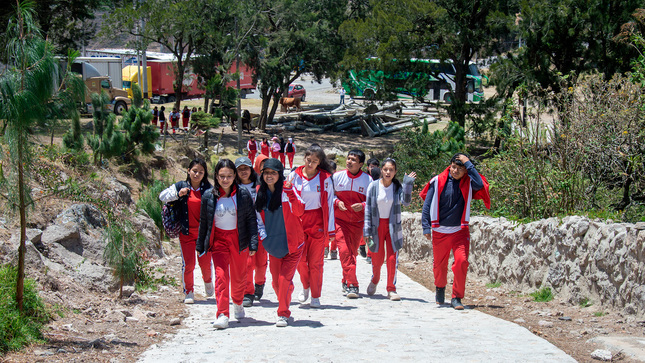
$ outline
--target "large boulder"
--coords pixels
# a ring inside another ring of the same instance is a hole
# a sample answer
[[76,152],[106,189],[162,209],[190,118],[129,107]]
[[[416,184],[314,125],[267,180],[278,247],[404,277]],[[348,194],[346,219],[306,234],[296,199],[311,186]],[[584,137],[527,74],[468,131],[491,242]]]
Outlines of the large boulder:
[[155,256],[159,258],[165,257],[164,251],[160,237],[160,231],[152,219],[147,214],[145,211],[140,211],[140,213],[134,216],[132,222],[135,230],[140,232],[147,242],[145,246],[149,256]]
[[128,205],[132,203],[132,199],[130,191],[126,186],[114,178],[109,178],[111,179],[106,180],[106,185],[108,189],[105,192],[106,196],[111,200],[120,202]]

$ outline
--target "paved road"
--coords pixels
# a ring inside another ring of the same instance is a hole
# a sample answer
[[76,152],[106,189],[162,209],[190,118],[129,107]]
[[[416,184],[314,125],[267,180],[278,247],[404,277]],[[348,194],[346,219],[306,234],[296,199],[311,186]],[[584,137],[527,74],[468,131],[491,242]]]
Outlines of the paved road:
[[[468,308],[460,313],[447,306],[437,306],[434,302],[434,293],[402,274],[398,274],[397,290],[403,301],[391,302],[386,298],[385,283],[379,284],[376,295],[370,297],[365,294],[372,267],[359,257],[358,275],[361,285],[361,299],[349,300],[341,294],[341,269],[339,260],[325,260],[324,285],[321,299],[322,309],[313,309],[296,301],[301,288],[297,273],[291,309],[292,317],[287,328],[275,328],[277,300],[270,286],[270,272],[264,297],[260,303],[246,309],[246,317],[239,322],[232,317],[228,329],[217,331],[211,327],[216,311],[213,300],[202,300],[189,307],[190,316],[181,323],[186,327],[162,343],[153,346],[141,356],[140,362],[244,362],[345,362],[350,361],[473,362],[490,361],[513,362],[576,362],[572,358],[545,340],[534,335],[522,327]],[[202,281],[196,269],[196,281]]]

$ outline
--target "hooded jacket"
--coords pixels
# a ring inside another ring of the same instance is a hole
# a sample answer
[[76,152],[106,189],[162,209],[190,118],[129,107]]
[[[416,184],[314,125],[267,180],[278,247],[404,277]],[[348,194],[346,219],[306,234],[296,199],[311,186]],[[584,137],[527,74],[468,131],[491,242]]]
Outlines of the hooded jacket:
[[[178,208],[178,214],[181,227],[181,233],[185,235],[189,235],[189,228],[188,207],[187,203],[188,199],[188,194],[180,198],[178,194],[181,189],[186,187],[191,189],[191,185],[186,181],[181,181],[172,185],[168,188],[161,192],[159,197],[161,201],[165,203],[177,201],[175,208]],[[209,181],[204,178],[201,183],[199,190],[202,196],[204,195],[207,190],[213,188]]]
[[[304,202],[296,192],[291,188],[283,188],[282,195],[282,208],[285,228],[287,236],[287,240],[288,250],[290,254],[296,252],[299,247],[304,243],[305,237],[300,218],[304,214],[305,208]],[[261,242],[265,239],[267,235],[265,225],[265,215],[264,210],[267,208],[263,208],[261,212],[256,212],[258,229]]]

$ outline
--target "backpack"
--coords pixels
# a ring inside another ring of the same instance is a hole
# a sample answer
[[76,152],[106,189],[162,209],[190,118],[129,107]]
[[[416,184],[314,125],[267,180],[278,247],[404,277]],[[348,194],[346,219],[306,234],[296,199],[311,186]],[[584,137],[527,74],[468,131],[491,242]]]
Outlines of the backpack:
[[173,238],[179,237],[181,230],[181,224],[179,220],[178,211],[176,207],[174,202],[167,202],[162,207],[162,221],[164,229],[168,237]]

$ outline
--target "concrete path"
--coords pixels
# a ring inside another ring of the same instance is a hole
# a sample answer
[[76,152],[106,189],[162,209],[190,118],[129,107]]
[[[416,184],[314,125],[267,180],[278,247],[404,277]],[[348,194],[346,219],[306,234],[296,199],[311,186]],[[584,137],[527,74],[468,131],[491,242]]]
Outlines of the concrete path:
[[[277,300],[270,283],[271,277],[267,270],[267,287],[260,303],[246,309],[246,317],[239,322],[233,317],[232,306],[229,329],[216,331],[211,325],[215,319],[216,309],[213,300],[202,300],[189,307],[190,316],[182,321],[185,327],[162,343],[153,346],[141,356],[140,362],[278,362],[412,361],[473,362],[489,361],[508,362],[575,362],[575,360],[547,341],[532,334],[525,328],[471,309],[456,311],[448,306],[437,306],[434,301],[434,293],[402,274],[398,274],[397,290],[402,299],[399,303],[386,299],[385,283],[381,280],[376,295],[369,297],[365,293],[371,274],[371,266],[359,257],[358,270],[361,298],[349,300],[341,293],[341,269],[339,260],[325,260],[324,285],[321,299],[322,309],[311,309],[308,303],[300,304],[296,299],[302,287],[297,273],[294,280],[296,286],[291,307],[292,315],[287,328],[275,327]],[[195,281],[202,280],[196,268]],[[381,276],[385,278],[385,264]],[[196,283],[199,293],[201,284]]]

